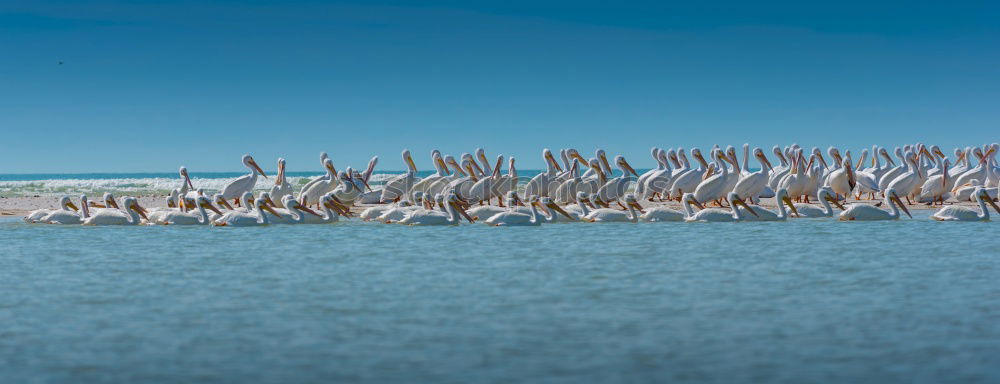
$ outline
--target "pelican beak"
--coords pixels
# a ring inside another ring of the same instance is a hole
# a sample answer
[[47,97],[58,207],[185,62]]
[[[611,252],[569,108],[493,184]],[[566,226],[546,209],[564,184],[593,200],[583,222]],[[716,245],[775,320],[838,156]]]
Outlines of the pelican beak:
[[845,210],[845,207],[836,199],[828,195],[827,195],[825,196],[824,196],[826,200],[830,202],[842,210]]
[[188,174],[185,171],[184,175],[186,184],[187,184],[189,188],[194,189],[195,189]]
[[145,209],[138,204],[139,203],[135,203],[134,202],[133,207],[138,214],[144,219],[148,221],[148,218]]
[[266,179],[267,179],[267,175],[266,174],[259,166],[255,161],[253,158],[250,158],[248,162],[252,167]]
[[689,201],[694,204],[694,205],[700,209],[705,209],[705,207],[699,202],[696,199],[692,198]]
[[570,220],[575,220],[575,218],[557,204],[553,203],[552,203],[547,206],[565,217]]
[[742,199],[736,199],[735,202],[731,202],[734,204],[738,204],[741,205],[750,213],[759,218],[759,214],[758,214]]
[[207,203],[203,203],[202,206],[216,213],[217,214],[222,215],[222,212],[216,208],[216,207],[211,204]]
[[452,207],[454,209],[464,217],[470,223],[474,223],[475,219],[472,217],[463,209],[455,202],[451,201],[453,202],[449,202],[449,203]]
[[331,196],[333,204],[338,206],[345,216],[350,217],[352,213],[351,212],[348,206],[345,204],[335,196]]
[[70,202],[68,202],[67,205],[69,207],[75,211],[79,211],[79,209],[74,203]]
[[578,153],[574,152],[569,155],[569,156],[578,160],[585,166],[589,167],[589,162],[585,159]]
[[417,170],[417,168],[411,156],[407,156],[407,163],[411,170],[413,170],[415,173]]
[[553,154],[552,156],[551,152],[546,152],[546,157],[547,161],[550,161],[557,171],[562,172],[563,170],[559,165],[557,161],[555,160]]
[[891,198],[894,200],[907,215],[908,217],[912,218],[912,216],[905,204],[904,204],[898,196],[899,195],[893,195]]
[[295,205],[294,207],[299,210],[309,213],[317,217],[324,217],[313,210],[299,203],[299,204]]
[[623,159],[621,164],[627,171],[628,172],[632,173],[635,177],[639,177],[639,176],[635,170]]
[[770,169],[773,169],[773,165],[772,164],[767,158],[765,155],[761,154],[761,155],[757,157]]
[[610,165],[607,159],[606,154],[602,153],[601,153],[600,157],[600,161],[601,161],[605,169],[611,169]]
[[280,218],[284,217],[275,211],[265,202],[265,204],[261,205],[260,206],[261,209],[279,218]]
[[635,208],[637,210],[641,213],[645,213],[642,206],[637,202],[629,202],[628,204]]
[[999,206],[987,195],[983,197],[983,200],[988,202],[994,209],[996,211],[1000,214],[1000,206]]
[[782,200],[790,209],[795,216],[799,216],[799,214],[791,199],[787,196],[783,196]]
[[444,170],[446,175],[450,174],[447,164],[439,157],[435,159],[435,160],[442,169]]
[[852,191],[855,189],[856,183],[856,179],[854,171],[855,170],[851,167],[847,167],[848,180],[849,186]]
[[268,196],[267,198],[266,196],[266,204],[267,204],[272,207],[276,207],[277,206],[275,202]]
[[107,206],[106,205],[94,202],[89,202],[89,204],[91,207],[98,208],[107,208]]

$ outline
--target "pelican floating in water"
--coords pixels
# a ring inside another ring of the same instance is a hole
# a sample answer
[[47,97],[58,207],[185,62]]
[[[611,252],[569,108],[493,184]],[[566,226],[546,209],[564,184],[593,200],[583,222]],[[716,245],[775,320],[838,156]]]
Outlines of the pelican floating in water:
[[212,224],[216,226],[230,226],[235,227],[258,226],[268,225],[270,221],[267,213],[277,216],[279,216],[268,204],[265,198],[258,198],[252,203],[253,208],[253,212],[237,211],[230,212]]
[[196,211],[182,212],[178,211],[168,212],[162,215],[158,219],[150,220],[146,220],[152,223],[164,225],[207,225],[211,223],[209,216],[206,209],[210,210],[218,215],[222,215],[221,211],[214,207],[206,196],[199,196],[195,203]]
[[71,200],[69,196],[62,196],[59,203],[60,208],[55,210],[49,209],[40,209],[32,211],[23,218],[23,221],[30,223],[42,222],[41,220],[52,213],[60,210],[74,213],[80,210]]
[[987,204],[993,207],[996,212],[1000,213],[1000,208],[992,199],[987,190],[981,187],[977,187],[973,195],[975,200],[979,206],[979,211],[969,207],[952,205],[942,208],[931,216],[932,219],[940,221],[990,221],[990,215],[988,211]]
[[[742,222],[744,218],[741,211],[736,205],[742,205],[746,210],[752,214],[756,214],[754,210],[748,205],[734,192],[730,192],[727,196],[730,202],[730,210],[719,208],[704,208],[694,197],[692,193],[685,194],[682,199],[687,216],[685,222]],[[701,210],[694,212],[691,204],[698,206]]]
[[637,222],[639,216],[635,208],[637,201],[635,196],[631,194],[627,194],[624,198],[626,209],[628,210],[624,211],[608,208],[600,208],[592,211],[584,217],[584,221],[597,222]]
[[141,224],[141,220],[147,218],[144,210],[136,201],[134,197],[126,197],[123,201],[123,210],[118,210],[106,209],[95,213],[83,221],[82,225],[93,225],[97,226],[116,225],[137,225]]
[[437,211],[415,211],[403,219],[398,222],[401,224],[415,226],[423,226],[456,225],[460,224],[462,215],[471,223],[475,221],[470,217],[457,205],[457,197],[453,194],[449,194],[447,198],[441,200],[445,212]]
[[797,218],[819,218],[832,217],[834,214],[831,203],[837,206],[839,209],[844,210],[844,206],[834,197],[834,193],[829,188],[825,187],[819,189],[817,193],[817,200],[823,207],[817,207],[816,205],[803,203],[796,203],[794,205],[798,214]]
[[888,220],[898,220],[900,217],[900,207],[910,217],[912,218],[907,208],[900,199],[895,189],[888,189],[885,195],[884,202],[890,207],[890,211],[886,211],[872,205],[856,203],[849,206],[839,215],[839,220],[844,221],[865,221]]
[[[86,195],[80,195],[81,204],[79,208],[79,212],[73,210],[63,209],[54,210],[39,220],[39,222],[50,224],[59,224],[66,225],[81,224],[85,219],[89,217],[89,209]],[[66,204],[71,208],[73,208],[72,201]]]

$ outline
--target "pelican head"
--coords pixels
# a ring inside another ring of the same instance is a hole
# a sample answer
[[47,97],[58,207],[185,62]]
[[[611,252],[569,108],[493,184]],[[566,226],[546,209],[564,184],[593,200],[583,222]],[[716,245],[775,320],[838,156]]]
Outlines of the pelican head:
[[[233,209],[231,205],[227,202],[225,198],[221,193],[218,193],[214,196],[215,204],[228,209],[231,210]],[[243,200],[246,201],[246,199]],[[252,202],[252,197],[251,200]]]
[[987,203],[994,208],[994,209],[1000,215],[1000,207],[994,202],[986,189],[981,187],[977,187],[975,191],[975,195],[982,201]]
[[629,172],[636,177],[638,177],[637,173],[630,165],[623,156],[619,155],[615,157],[615,161],[621,170],[622,169],[624,175],[627,176]]
[[571,159],[575,159],[586,165],[590,163],[586,160],[588,159],[583,158],[577,150],[573,148],[569,148],[566,152],[568,157]]
[[117,203],[115,198],[113,194],[109,192],[105,192],[103,196],[103,199],[106,207],[112,207],[117,209],[121,209],[119,205]]
[[410,152],[407,148],[402,151],[402,158],[404,162],[407,166],[411,172],[417,172],[417,168],[412,157]]
[[131,197],[127,197],[123,200],[123,204],[126,208],[135,212],[144,219],[148,220],[145,209],[139,205],[135,198]]
[[251,155],[245,154],[242,158],[242,162],[244,166],[258,173],[267,178],[267,176],[263,170],[259,166],[252,157]]
[[606,171],[609,172],[611,168],[609,163],[607,159],[606,152],[602,149],[598,149],[595,151],[595,155],[601,162],[601,163]]
[[208,209],[220,215],[223,213],[215,207],[210,201],[208,197],[204,196],[199,196],[197,199],[197,205],[203,208]]
[[64,196],[60,198],[60,206],[65,209],[65,208],[69,208],[75,211],[79,211],[79,208],[71,201],[70,197],[66,196]]
[[543,150],[543,157],[547,163],[551,165],[555,169],[560,172],[563,171],[554,157],[551,150],[548,148],[543,149]]
[[255,207],[261,211],[265,211],[279,218],[284,217],[274,210],[269,204],[267,199],[261,197],[253,200],[251,206]]
[[831,203],[838,207],[839,209],[844,210],[845,208],[838,200],[834,195],[833,191],[828,187],[822,187],[818,193],[818,197]]
[[324,168],[325,168],[330,175],[337,175],[337,171],[335,168],[331,159],[326,159],[323,163]]
[[737,209],[736,205],[739,205],[755,216],[759,217],[759,215],[735,192],[730,192],[727,197],[733,209]]
[[253,194],[250,192],[244,192],[241,197],[240,200],[243,202],[245,207],[252,207],[254,203],[255,200]]

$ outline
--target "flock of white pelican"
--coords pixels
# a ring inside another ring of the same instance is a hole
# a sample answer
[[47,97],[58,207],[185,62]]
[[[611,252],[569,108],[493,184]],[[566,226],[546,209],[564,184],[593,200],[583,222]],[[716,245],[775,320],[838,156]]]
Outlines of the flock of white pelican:
[[[59,209],[33,211],[23,219],[31,223],[98,225],[184,225],[255,226],[273,224],[326,224],[357,216],[360,220],[405,225],[454,225],[479,222],[494,226],[531,226],[559,222],[714,222],[779,221],[795,218],[834,218],[841,220],[896,220],[910,213],[907,204],[942,205],[930,218],[941,221],[987,221],[990,217],[987,204],[1000,214],[1000,209],[995,202],[1000,181],[1000,168],[995,157],[1000,145],[995,143],[978,147],[958,148],[951,159],[937,145],[907,145],[889,150],[876,146],[861,151],[856,163],[851,153],[831,146],[825,153],[818,148],[807,150],[796,145],[772,148],[774,163],[762,149],[743,144],[741,160],[735,147],[712,147],[706,160],[699,148],[690,149],[691,163],[684,148],[650,150],[656,166],[640,175],[622,155],[610,162],[604,150],[598,149],[589,160],[572,148],[559,150],[560,160],[547,148],[541,154],[547,168],[525,183],[519,178],[513,157],[497,156],[492,165],[483,148],[456,157],[432,150],[430,158],[434,173],[418,178],[418,168],[409,150],[401,152],[407,171],[389,179],[377,190],[368,184],[378,160],[375,156],[363,172],[349,167],[339,173],[326,152],[319,159],[326,173],[308,181],[296,192],[285,176],[285,159],[277,159],[278,172],[270,189],[254,195],[259,178],[269,178],[250,155],[244,155],[241,162],[249,171],[213,195],[195,187],[185,167],[179,168],[180,184],[166,199],[166,207],[147,209],[139,205],[137,198],[125,197],[120,204],[112,194],[105,194],[100,201],[91,201],[84,195],[77,206],[70,197],[62,197]],[[847,203],[850,198],[875,200],[879,195],[883,200],[877,204]],[[765,199],[773,199],[774,211],[758,205]],[[749,166],[751,156],[760,164],[755,172]],[[666,206],[669,201],[680,202],[680,210]],[[954,202],[973,201],[979,206],[958,205]],[[357,206],[368,207],[358,214],[351,211]]]

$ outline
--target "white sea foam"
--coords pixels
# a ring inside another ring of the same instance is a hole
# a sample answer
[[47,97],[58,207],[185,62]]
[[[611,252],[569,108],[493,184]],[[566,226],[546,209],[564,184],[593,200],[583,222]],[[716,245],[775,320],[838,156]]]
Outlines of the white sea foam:
[[[26,196],[49,196],[86,194],[90,195],[110,192],[119,195],[167,195],[172,189],[181,187],[179,178],[106,178],[102,179],[56,179],[21,181],[0,181],[0,195],[7,197]],[[195,188],[202,188],[208,193],[218,192],[236,177],[227,178],[191,178]],[[297,190],[315,176],[287,177],[288,182]],[[373,174],[370,183],[373,187],[382,184],[395,174]],[[258,191],[270,189],[273,184],[273,176],[269,181],[260,177],[254,189]]]

